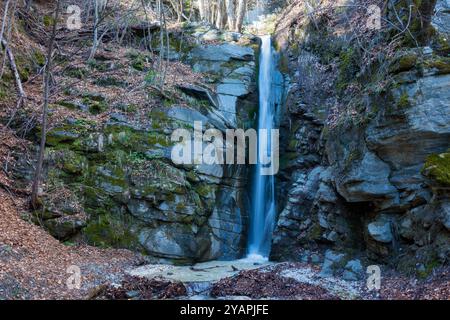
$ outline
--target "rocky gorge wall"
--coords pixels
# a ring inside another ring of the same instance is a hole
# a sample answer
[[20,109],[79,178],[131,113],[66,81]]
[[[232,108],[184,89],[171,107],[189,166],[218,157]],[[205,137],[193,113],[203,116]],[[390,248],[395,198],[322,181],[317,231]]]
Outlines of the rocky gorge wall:
[[[52,107],[76,109],[90,115],[102,112],[105,116],[100,123],[78,118],[69,118],[48,132],[45,162],[46,174],[43,207],[29,219],[42,225],[54,236],[63,241],[87,240],[91,244],[107,247],[127,248],[140,251],[157,261],[185,263],[218,259],[235,259],[241,257],[245,250],[248,221],[247,205],[248,195],[247,167],[236,165],[175,165],[171,159],[171,134],[176,129],[184,128],[193,131],[194,121],[202,121],[204,130],[214,128],[221,130],[253,127],[257,107],[256,66],[259,38],[228,32],[221,32],[208,25],[192,23],[184,26],[184,33],[196,39],[194,44],[188,45],[180,52],[180,38],[171,37],[171,54],[162,53],[171,60],[182,60],[204,76],[205,85],[186,83],[178,85],[178,93],[187,103],[178,106],[168,99],[142,115],[143,106],[135,106],[127,103],[126,96],[114,100],[92,88],[84,91],[67,90],[65,98]],[[127,70],[137,75],[149,71],[144,69],[145,57],[138,53],[130,56],[129,65],[120,65],[106,55],[89,63],[99,70],[109,71],[113,68]],[[33,177],[33,171],[28,162],[24,160],[15,172],[17,178],[27,181]],[[108,78],[101,86],[110,88],[118,85],[118,80]],[[81,78],[86,69],[71,69],[71,74]]]
[[[411,39],[403,39],[386,59],[381,52],[368,66],[363,63],[364,53],[377,46],[387,47],[394,31],[388,29],[382,33],[365,30],[360,34],[369,34],[368,40],[355,34],[356,21],[349,30],[344,13],[358,21],[358,13],[339,7],[340,1],[334,9],[317,10],[317,16],[309,15],[301,2],[294,2],[282,13],[278,23],[275,37],[283,56],[281,66],[291,79],[282,127],[282,168],[278,180],[280,214],[274,236],[271,257],[276,260],[298,260],[324,263],[325,272],[347,269],[347,277],[352,278],[355,272],[362,272],[361,264],[388,263],[403,271],[425,275],[434,267],[448,264],[450,253],[449,147],[450,143],[450,70],[448,31],[442,23],[430,26],[430,39],[417,45],[410,45]],[[399,14],[406,14],[402,1],[390,1],[382,13],[388,18],[393,16],[394,7]],[[449,25],[450,20],[447,8],[434,18]],[[424,31],[412,29],[412,36]],[[365,49],[358,41],[367,41]],[[444,2],[438,1],[438,6],[445,6]]]

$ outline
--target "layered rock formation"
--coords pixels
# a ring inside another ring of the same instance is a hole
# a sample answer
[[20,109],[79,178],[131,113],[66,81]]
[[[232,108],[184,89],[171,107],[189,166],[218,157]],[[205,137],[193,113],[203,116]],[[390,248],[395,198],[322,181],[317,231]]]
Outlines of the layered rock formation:
[[[187,83],[179,86],[180,94],[184,94],[189,106],[173,104],[152,108],[144,118],[115,110],[109,114],[102,124],[70,118],[61,126],[52,129],[48,132],[46,163],[46,180],[52,185],[58,184],[67,189],[70,196],[65,196],[61,199],[49,198],[45,200],[43,212],[36,213],[38,220],[56,237],[62,240],[69,240],[81,236],[94,245],[129,248],[143,252],[151,257],[178,263],[186,263],[217,259],[234,259],[240,257],[245,249],[247,224],[247,171],[245,167],[236,165],[175,165],[171,159],[171,150],[174,143],[171,139],[172,132],[177,129],[187,129],[193,132],[194,121],[202,121],[203,130],[213,128],[221,130],[252,127],[257,106],[256,81],[256,58],[258,46],[257,38],[231,33],[222,33],[206,25],[190,24],[185,27],[186,34],[196,37],[198,44],[189,46],[178,53],[179,47],[173,46],[170,59],[183,58],[196,71],[203,72],[207,77],[208,86],[200,86]],[[108,106],[108,99],[98,92],[83,92],[83,108],[72,102],[71,107],[81,109],[85,112],[104,111]],[[81,207],[83,215],[73,215],[63,204]],[[141,63],[136,58],[132,68],[142,70]],[[18,174],[24,177],[28,175],[26,170]],[[77,99],[77,94],[72,94],[70,98]],[[64,106],[70,105],[65,98]]]
[[[351,38],[347,32],[355,32],[352,25],[348,31],[344,18],[336,9],[313,17],[304,15],[303,4],[298,2],[288,7],[278,25],[277,39],[284,55],[285,70],[292,78],[282,130],[285,139],[282,174],[279,178],[280,199],[287,194],[280,204],[280,215],[274,238],[272,257],[276,259],[299,259],[303,249],[321,252],[329,248],[355,256],[378,262],[389,262],[406,271],[430,270],[435,266],[448,263],[450,255],[450,235],[447,223],[450,212],[448,169],[448,151],[450,147],[450,71],[448,36],[439,24],[434,26],[429,39],[418,48],[410,48],[411,39],[406,37],[387,60],[382,58],[367,66],[361,57],[360,34]],[[372,45],[387,46],[391,40],[388,27],[384,33],[371,33]],[[384,13],[388,18],[395,8],[403,15],[402,3],[391,2]],[[439,21],[448,21],[448,17],[441,11]],[[344,31],[340,35],[333,32],[337,27]]]

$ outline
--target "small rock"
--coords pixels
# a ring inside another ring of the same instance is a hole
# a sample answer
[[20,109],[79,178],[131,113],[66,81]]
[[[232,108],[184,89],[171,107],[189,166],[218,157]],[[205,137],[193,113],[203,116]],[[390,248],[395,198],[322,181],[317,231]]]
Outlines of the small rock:
[[392,233],[391,230],[391,222],[385,219],[381,218],[373,222],[368,225],[368,231],[370,236],[375,240],[379,242],[386,243],[390,243],[393,239]]
[[314,264],[319,264],[321,260],[321,257],[317,254],[312,254],[311,257],[311,262]]
[[342,253],[335,252],[331,250],[327,250],[325,254],[325,258],[320,275],[320,276],[324,277],[328,277],[333,276],[334,272],[338,271],[344,264],[344,262],[346,255]]
[[309,261],[310,256],[310,252],[311,251],[307,250],[303,252],[300,257],[300,261],[304,263],[308,263]]
[[362,278],[363,274],[363,267],[359,259],[355,259],[348,262],[345,267],[345,272],[344,270],[343,276],[344,280],[351,281],[356,281]]
[[433,51],[433,49],[431,47],[427,46],[423,48],[423,54],[426,55],[432,55]]
[[126,292],[126,294],[127,298],[132,299],[138,298],[140,296],[140,292],[138,291],[130,291]]

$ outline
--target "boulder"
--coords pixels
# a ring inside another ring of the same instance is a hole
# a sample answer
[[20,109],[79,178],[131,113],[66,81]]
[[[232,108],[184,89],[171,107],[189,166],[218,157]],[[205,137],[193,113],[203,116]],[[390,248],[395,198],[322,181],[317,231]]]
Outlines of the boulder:
[[348,173],[343,173],[339,175],[336,184],[338,192],[349,202],[366,202],[390,199],[395,199],[398,195],[397,189],[389,182],[390,171],[390,167],[371,152],[365,152],[361,161],[354,163]]
[[325,256],[324,260],[320,274],[320,276],[325,277],[329,277],[333,276],[336,272],[341,271],[345,264],[346,256],[345,254],[337,252],[331,250],[327,250],[325,254]]
[[355,281],[359,280],[363,278],[364,272],[363,267],[360,260],[356,259],[348,261],[344,268],[345,270],[343,274],[343,276],[344,280],[351,281]]
[[369,235],[376,241],[383,243],[391,243],[393,239],[393,237],[391,229],[391,220],[387,218],[384,216],[380,216],[374,221],[368,224],[367,228],[368,232]]

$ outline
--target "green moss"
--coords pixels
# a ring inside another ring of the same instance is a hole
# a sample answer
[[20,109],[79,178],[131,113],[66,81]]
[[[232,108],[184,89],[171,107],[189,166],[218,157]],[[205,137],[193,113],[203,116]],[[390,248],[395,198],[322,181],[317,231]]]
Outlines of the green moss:
[[65,152],[65,153],[62,164],[62,167],[64,171],[70,174],[82,174],[84,170],[87,166],[87,162],[86,158],[72,151],[69,150]]
[[[88,133],[93,125],[94,122],[80,119],[72,123],[57,127],[47,132],[47,145],[55,147],[60,149],[65,148],[69,145],[79,140],[84,135]],[[37,135],[40,136],[40,128],[37,129]]]
[[33,57],[36,64],[41,67],[45,65],[46,61],[46,58],[44,54],[38,50],[35,50],[33,54]]
[[105,76],[97,79],[92,82],[96,85],[105,87],[112,86],[120,87],[124,88],[128,86],[128,84],[124,81],[120,79],[118,79],[114,77],[109,76]]
[[307,239],[316,240],[316,241],[321,239],[322,235],[322,229],[318,223],[316,224],[314,224],[308,231]]
[[11,90],[10,89],[8,84],[6,84],[2,79],[0,82],[0,101],[7,99],[10,95]]
[[132,61],[131,62],[131,66],[136,70],[140,71],[144,71],[145,67],[145,60],[141,58],[137,58]]
[[412,53],[402,56],[398,61],[395,70],[396,72],[400,72],[407,71],[411,69],[416,65],[418,58],[416,54]]
[[403,93],[402,93],[398,101],[397,102],[397,107],[402,108],[407,108],[411,106],[411,103],[409,99],[409,95],[405,92]]
[[286,152],[280,156],[280,169],[283,170],[287,169],[296,158],[297,160],[298,154],[299,153],[293,152]]
[[285,74],[288,74],[289,72],[289,61],[288,57],[284,54],[282,55],[281,56],[279,62],[279,71]]
[[53,26],[53,25],[55,22],[55,20],[53,16],[49,15],[44,15],[42,19],[44,26],[48,27]]
[[88,73],[88,72],[85,68],[81,68],[75,67],[70,66],[69,68],[68,66],[64,73],[66,76],[79,79],[83,79]]
[[434,180],[440,184],[447,186],[450,186],[450,149],[447,153],[437,154],[430,155],[427,159],[423,168],[422,173],[426,176]]
[[82,101],[85,104],[89,107],[89,112],[91,112],[93,114],[99,114],[108,110],[108,106],[106,102],[104,101],[99,101],[88,97],[84,97]]
[[336,86],[339,91],[344,91],[354,79],[355,75],[358,70],[358,61],[356,52],[354,48],[351,47],[346,50],[341,52],[340,55],[339,72],[337,81]]
[[87,63],[90,68],[99,71],[106,71],[110,68],[109,67],[108,63],[98,61],[94,59],[89,59]]
[[449,56],[450,54],[450,41],[443,36],[441,35],[437,38],[436,43],[436,52],[443,56]]
[[440,57],[427,61],[425,61],[425,66],[429,68],[432,68],[437,69],[437,73],[440,74],[449,74],[450,72],[450,58],[446,57]]
[[32,68],[32,61],[29,57],[22,55],[17,55],[15,58],[17,67],[20,78],[23,82],[26,82],[29,78]]
[[112,143],[107,147],[115,149],[119,147],[124,150],[138,152],[143,152],[148,151],[149,147],[160,146],[167,147],[172,145],[172,142],[170,141],[170,137],[156,132],[147,132],[143,131],[135,130],[126,126],[114,125],[115,126],[110,126],[104,131],[108,135],[112,135]]
[[126,219],[116,217],[110,214],[102,214],[90,221],[88,225],[83,231],[83,233],[86,237],[89,243],[97,246],[104,247],[127,248],[133,248],[138,242],[136,235],[131,232]]
[[209,197],[215,190],[215,189],[213,185],[206,184],[202,184],[197,186],[193,189],[197,192],[198,196],[199,195],[202,197]]

